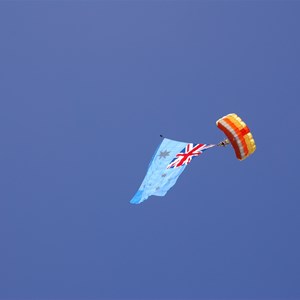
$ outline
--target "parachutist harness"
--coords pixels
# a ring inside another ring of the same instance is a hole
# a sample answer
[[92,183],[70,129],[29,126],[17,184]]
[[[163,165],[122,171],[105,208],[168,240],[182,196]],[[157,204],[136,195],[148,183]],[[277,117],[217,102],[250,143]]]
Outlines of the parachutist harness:
[[230,144],[229,140],[227,139],[224,140],[217,144],[217,146],[221,146],[224,147]]

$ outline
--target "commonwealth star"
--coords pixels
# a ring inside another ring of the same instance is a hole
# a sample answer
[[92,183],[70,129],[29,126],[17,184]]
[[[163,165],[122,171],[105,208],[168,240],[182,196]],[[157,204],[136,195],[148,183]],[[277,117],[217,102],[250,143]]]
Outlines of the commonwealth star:
[[166,151],[160,151],[159,158],[162,159],[160,158],[165,158],[170,155],[170,151],[164,150]]

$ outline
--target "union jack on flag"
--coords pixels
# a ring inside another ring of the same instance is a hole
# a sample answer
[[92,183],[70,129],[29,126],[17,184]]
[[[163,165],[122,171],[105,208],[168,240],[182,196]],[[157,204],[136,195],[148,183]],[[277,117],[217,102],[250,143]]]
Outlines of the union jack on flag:
[[193,157],[198,156],[204,152],[202,151],[204,151],[209,148],[214,147],[214,145],[208,144],[198,144],[188,143],[184,149],[176,155],[176,156],[170,163],[167,167],[167,169],[180,167],[181,166],[186,165],[190,163]]

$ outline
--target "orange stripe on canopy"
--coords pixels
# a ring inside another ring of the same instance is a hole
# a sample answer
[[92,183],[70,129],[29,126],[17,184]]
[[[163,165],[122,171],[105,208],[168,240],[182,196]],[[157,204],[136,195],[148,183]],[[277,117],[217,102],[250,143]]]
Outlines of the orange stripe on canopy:
[[223,120],[232,128],[238,137],[238,140],[241,142],[244,152],[243,158],[247,157],[248,153],[249,153],[247,145],[242,134],[240,129],[236,126],[234,121],[227,117],[226,116]]
[[217,124],[218,128],[222,130],[228,138],[233,147],[237,158],[241,160],[242,158],[238,144],[236,142],[234,137],[228,129],[219,122]]

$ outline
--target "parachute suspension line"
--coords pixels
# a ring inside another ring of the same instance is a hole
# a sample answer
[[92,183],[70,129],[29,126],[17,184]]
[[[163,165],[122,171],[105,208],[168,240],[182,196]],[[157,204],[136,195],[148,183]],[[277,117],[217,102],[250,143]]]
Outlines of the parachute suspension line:
[[[230,144],[230,141],[227,139],[225,139],[217,144],[210,144],[212,148],[213,147],[218,146],[225,147]],[[164,138],[164,135],[160,134],[160,137],[163,138]]]
[[224,139],[224,140],[217,144],[217,146],[225,147],[230,144],[229,140],[228,139]]

